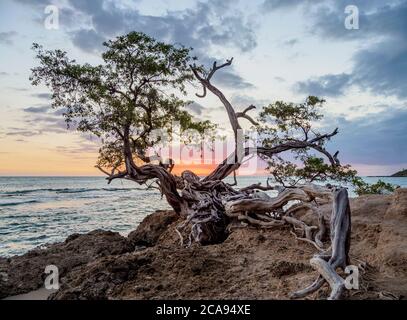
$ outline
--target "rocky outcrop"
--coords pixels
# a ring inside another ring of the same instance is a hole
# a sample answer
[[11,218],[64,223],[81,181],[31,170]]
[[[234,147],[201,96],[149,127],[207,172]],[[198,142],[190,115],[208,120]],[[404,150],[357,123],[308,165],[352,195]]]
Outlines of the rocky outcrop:
[[74,234],[70,236],[62,243],[54,244],[44,248],[35,249],[21,256],[0,259],[0,298],[25,293],[39,288],[43,286],[46,275],[44,272],[46,265],[57,265],[60,277],[64,277],[68,272],[73,272],[81,266],[102,257],[121,255],[134,249],[129,240],[117,233],[108,231],[96,230],[84,235]]
[[393,271],[392,276],[398,277],[396,276],[404,277],[407,273],[407,245],[406,241],[407,237],[407,189],[397,189],[394,194],[394,200],[387,210],[382,223],[382,231],[380,234],[377,245],[377,251],[378,261],[382,262],[382,270],[389,268]]
[[407,177],[407,169],[404,169],[400,171],[390,176],[393,177]]
[[[113,232],[97,231],[84,235],[73,235],[63,243],[32,251],[23,256],[0,260],[0,271],[8,275],[9,281],[1,281],[0,291],[3,296],[26,292],[42,286],[44,265],[55,264],[61,269],[61,289],[50,297],[53,299],[287,299],[290,293],[304,287],[314,280],[316,273],[310,266],[309,261],[316,249],[310,244],[296,240],[285,226],[275,229],[263,230],[244,228],[234,230],[223,243],[209,246],[194,245],[190,248],[181,248],[175,228],[180,222],[179,217],[171,211],[160,211],[148,216],[127,239]],[[407,189],[398,189],[394,195],[374,195],[364,196],[351,200],[352,220],[351,263],[361,266],[361,283],[360,290],[346,293],[348,299],[399,299],[407,296],[407,282],[406,261],[407,239],[406,235]],[[324,299],[329,292],[328,288],[310,297]],[[306,212],[301,219],[312,222],[316,218]],[[328,218],[331,209],[329,205],[324,205],[321,209]]]
[[179,219],[179,215],[172,211],[158,211],[153,214],[146,217],[137,228],[137,229],[129,234],[128,238],[134,246],[143,246],[150,247],[155,245],[162,234],[167,230],[168,226]]

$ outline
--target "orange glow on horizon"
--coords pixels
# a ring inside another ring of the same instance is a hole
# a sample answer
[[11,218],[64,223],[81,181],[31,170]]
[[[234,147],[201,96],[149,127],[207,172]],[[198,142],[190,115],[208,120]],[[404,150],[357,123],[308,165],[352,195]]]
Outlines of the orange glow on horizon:
[[199,176],[204,176],[210,174],[216,167],[216,165],[212,164],[188,164],[190,165],[184,164],[179,164],[175,166],[172,172],[172,173],[176,175],[180,175],[183,171],[188,170],[193,172]]
[[[97,153],[93,152],[84,152],[72,153],[60,151],[52,146],[48,146],[45,141],[26,143],[18,143],[14,141],[9,141],[5,145],[3,139],[3,144],[0,144],[0,176],[104,176],[98,169],[94,167],[97,159]],[[221,161],[216,161],[214,157],[211,164],[207,164],[198,160],[193,163],[184,163],[180,161],[176,163],[172,173],[178,175],[186,170],[190,170],[200,176],[205,176],[211,173]],[[353,164],[353,167],[358,171],[360,175],[367,175],[388,174],[399,170],[398,166],[387,166],[359,164]],[[265,164],[259,161],[252,166],[251,170],[245,170],[244,165],[238,174],[242,176],[262,176],[268,174],[265,170]],[[54,141],[63,144],[62,139],[54,137]],[[139,162],[138,165],[143,165]]]

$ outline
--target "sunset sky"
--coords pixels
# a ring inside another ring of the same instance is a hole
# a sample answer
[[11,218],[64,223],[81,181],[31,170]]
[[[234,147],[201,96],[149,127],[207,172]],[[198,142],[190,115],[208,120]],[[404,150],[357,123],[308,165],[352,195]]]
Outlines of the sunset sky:
[[[259,107],[278,100],[301,102],[309,95],[317,95],[327,99],[322,126],[331,129],[339,127],[340,133],[329,146],[330,151],[340,150],[342,163],[351,163],[362,175],[386,175],[407,167],[407,1],[361,0],[357,1],[329,0],[258,0],[252,1],[212,0],[207,1],[163,0],[84,1],[76,0],[1,0],[0,5],[0,175],[99,175],[94,167],[98,146],[95,138],[67,130],[60,113],[50,108],[49,92],[43,87],[32,87],[29,80],[30,68],[37,66],[31,46],[34,41],[49,49],[62,49],[79,62],[99,63],[102,41],[134,30],[144,32],[160,40],[192,46],[200,61],[205,64],[234,57],[233,69],[217,76],[215,81],[239,111],[252,103]],[[226,113],[220,103],[212,96],[202,99],[195,98],[195,89],[191,88],[189,98],[197,101],[190,109],[196,117],[211,120],[229,131]],[[59,29],[50,31],[43,25],[47,15],[44,10],[50,3],[59,7]],[[359,30],[345,29],[345,7],[349,4],[356,5],[359,10]],[[197,172],[204,173],[213,167],[207,166]]]

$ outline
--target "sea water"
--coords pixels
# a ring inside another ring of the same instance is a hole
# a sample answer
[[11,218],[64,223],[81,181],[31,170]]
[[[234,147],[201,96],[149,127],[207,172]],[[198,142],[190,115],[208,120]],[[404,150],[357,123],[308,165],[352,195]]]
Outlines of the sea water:
[[[97,229],[101,229],[115,231],[125,235],[135,229],[145,216],[159,209],[171,209],[156,189],[145,190],[146,188],[130,181],[122,180],[115,180],[109,186],[103,177],[0,177],[0,256],[10,256],[24,253],[38,246],[61,241],[71,234],[76,233],[85,233]],[[243,187],[259,182],[265,183],[266,177],[238,177],[238,186]],[[380,178],[384,181],[407,187],[407,178]],[[365,178],[370,183],[376,182],[379,178]],[[349,194],[354,195],[351,189]]]

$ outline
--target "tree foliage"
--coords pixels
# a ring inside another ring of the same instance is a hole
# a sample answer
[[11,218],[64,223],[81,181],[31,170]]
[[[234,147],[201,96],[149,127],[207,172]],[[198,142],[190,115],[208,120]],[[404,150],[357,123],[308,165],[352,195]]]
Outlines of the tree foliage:
[[[391,190],[391,186],[381,182],[373,186],[364,183],[348,165],[342,165],[338,159],[338,152],[333,155],[325,149],[327,144],[338,132],[338,128],[330,133],[321,133],[316,129],[322,117],[321,109],[326,101],[312,95],[300,104],[278,101],[262,108],[256,122],[246,113],[256,107],[250,106],[242,112],[236,112],[225,96],[211,82],[212,76],[218,71],[232,64],[233,58],[221,65],[216,64],[209,70],[195,64],[196,58],[191,56],[191,48],[166,44],[139,32],[133,32],[104,43],[105,50],[102,55],[102,63],[98,65],[82,64],[68,58],[67,53],[60,50],[45,50],[38,44],[32,45],[40,65],[32,69],[31,81],[33,85],[45,84],[52,92],[53,107],[62,109],[66,123],[80,131],[92,133],[101,140],[101,144],[97,166],[105,172],[108,168],[112,177],[129,177],[141,182],[158,176],[163,184],[164,179],[171,180],[168,187],[173,194],[170,198],[174,201],[180,201],[173,177],[148,166],[142,175],[135,163],[149,163],[156,158],[161,166],[163,160],[148,153],[154,147],[161,146],[163,136],[154,133],[158,129],[166,133],[166,142],[170,142],[174,132],[173,122],[178,122],[183,133],[193,129],[200,134],[209,133],[214,136],[216,126],[208,121],[196,121],[188,111],[189,102],[182,99],[186,92],[186,85],[197,79],[203,86],[205,97],[207,90],[217,95],[225,107],[235,133],[240,128],[239,119],[244,118],[252,123],[260,138],[255,143],[259,149],[255,152],[268,162],[268,167],[275,181],[287,187],[293,187],[299,183],[320,182],[354,182],[359,194]],[[223,163],[206,180],[222,180],[238,168],[240,163]],[[184,143],[192,143],[197,138],[183,135]],[[120,174],[112,175],[117,170]]]
[[182,131],[192,128],[202,133],[215,128],[209,121],[195,121],[187,109],[190,102],[182,100],[179,96],[185,93],[185,85],[194,79],[188,64],[196,58],[190,56],[190,48],[165,44],[139,32],[133,32],[104,43],[105,50],[102,55],[103,63],[95,66],[88,64],[80,64],[68,58],[67,53],[60,50],[44,50],[38,43],[32,46],[41,65],[32,69],[32,85],[45,84],[52,92],[53,107],[63,109],[63,115],[69,127],[73,125],[80,131],[92,133],[102,141],[98,165],[107,168],[117,168],[124,165],[124,147],[127,142],[134,158],[149,162],[148,149],[160,143],[161,136],[152,133],[156,128],[167,132],[170,139],[172,135],[172,122],[179,122]]
[[353,177],[352,182],[355,188],[355,192],[358,196],[372,194],[386,194],[394,192],[397,187],[398,186],[392,185],[394,184],[387,183],[381,180],[378,180],[378,182],[371,184],[365,182],[362,178],[358,177]]
[[337,158],[338,153],[332,155],[326,150],[326,146],[330,139],[338,133],[338,129],[329,134],[322,134],[315,128],[323,117],[321,109],[326,101],[314,96],[309,96],[304,103],[297,104],[278,101],[263,108],[259,116],[257,130],[259,134],[261,146],[268,148],[272,148],[276,146],[294,141],[304,142],[306,147],[296,148],[290,148],[288,156],[278,154],[271,158],[267,158],[268,168],[272,176],[276,182],[285,186],[294,186],[300,183],[325,182],[351,182],[356,175],[356,171],[352,170],[349,165],[341,165]]

